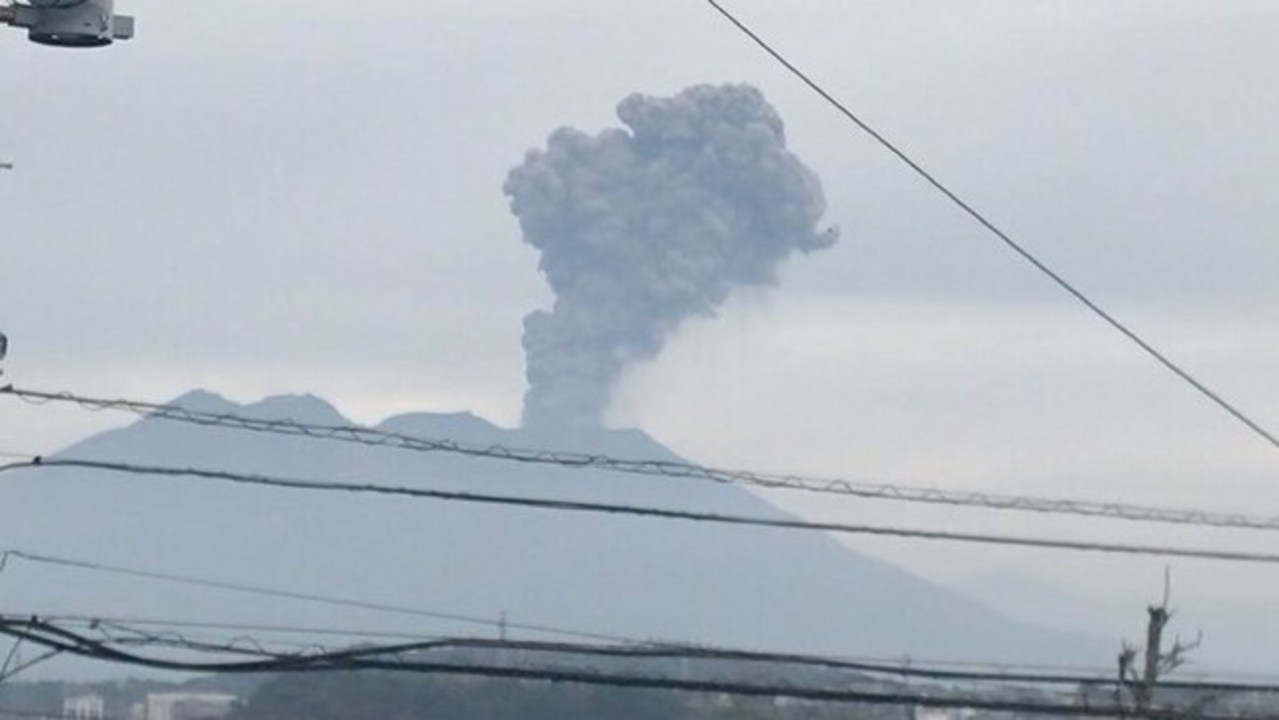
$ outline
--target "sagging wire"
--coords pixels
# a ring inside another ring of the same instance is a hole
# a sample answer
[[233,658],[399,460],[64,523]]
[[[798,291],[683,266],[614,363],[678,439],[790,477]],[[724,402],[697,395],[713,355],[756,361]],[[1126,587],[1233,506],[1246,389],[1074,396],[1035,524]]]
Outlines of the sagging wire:
[[[985,710],[1083,717],[1122,717],[1167,720],[1186,717],[1184,707],[1134,708],[1080,704],[1071,693],[1042,690],[1029,697],[1030,689],[1010,686],[1005,678],[995,678],[996,685],[979,692],[961,692],[944,687],[876,684],[865,690],[847,686],[851,678],[829,685],[681,677],[604,671],[588,666],[571,666],[528,663],[459,662],[455,659],[431,657],[428,651],[441,648],[482,647],[584,655],[614,655],[622,657],[737,658],[724,652],[650,648],[597,647],[567,644],[461,640],[369,647],[299,654],[279,654],[266,658],[228,662],[191,662],[140,655],[70,631],[36,617],[18,619],[0,618],[0,633],[74,655],[156,669],[219,673],[278,672],[289,673],[364,670],[380,670],[569,683],[598,686],[669,690],[760,697],[786,697],[827,702]],[[775,661],[768,654],[745,654],[750,660]],[[1233,716],[1202,713],[1195,717],[1211,720]]]
[[262,419],[227,413],[216,413],[130,399],[107,399],[64,392],[46,392],[9,386],[0,387],[0,395],[11,396],[33,405],[69,403],[92,412],[123,411],[148,419],[345,443],[425,453],[439,453],[521,464],[599,470],[631,475],[714,482],[778,490],[847,496],[864,499],[1051,514],[1060,514],[1143,522],[1270,531],[1279,531],[1279,516],[1261,516],[1235,512],[1216,512],[1192,508],[1173,508],[1101,501],[1012,495],[975,490],[948,490],[942,488],[718,468],[672,459],[628,459],[599,454],[503,446],[499,444],[471,444],[444,438],[430,438],[349,425],[331,425],[301,422],[290,419]]

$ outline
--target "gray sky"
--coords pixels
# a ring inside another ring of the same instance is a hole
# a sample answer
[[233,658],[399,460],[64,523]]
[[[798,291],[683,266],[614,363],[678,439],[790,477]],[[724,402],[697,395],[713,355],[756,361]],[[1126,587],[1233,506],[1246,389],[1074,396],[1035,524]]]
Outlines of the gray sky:
[[[515,424],[524,388],[520,319],[550,298],[500,190],[506,172],[561,124],[593,132],[615,124],[614,105],[632,91],[669,95],[692,83],[742,81],[759,86],[787,120],[791,148],[823,177],[839,246],[786,266],[780,287],[735,298],[718,319],[688,324],[660,359],[632,373],[616,397],[611,423],[638,426],[698,462],[957,487],[1279,513],[1279,455],[1057,291],[693,0],[361,3],[185,3],[121,0],[119,10],[139,16],[139,38],[102,52],[58,52],[28,44],[12,30],[0,36],[0,156],[18,167],[0,175],[0,324],[13,340],[8,379],[25,386],[162,400],[199,386],[242,400],[283,392],[315,392],[361,422],[408,410],[471,410],[502,424]],[[1273,202],[1279,155],[1272,119],[1279,116],[1279,7],[1272,2],[973,1],[885,2],[735,0],[729,4],[870,121],[1066,276],[1273,430],[1279,426],[1279,215]],[[1078,559],[1045,570],[1043,554],[995,553],[886,541],[858,546],[941,579],[1006,566],[1072,578],[1101,592],[1156,590],[1161,563]],[[49,451],[113,419],[0,403],[0,450]],[[779,497],[805,515],[990,529],[992,517]],[[1001,530],[1213,544],[1218,535],[997,516]],[[1178,570],[1193,592],[1241,595],[1279,599],[1279,571],[1248,573],[1194,566]]]

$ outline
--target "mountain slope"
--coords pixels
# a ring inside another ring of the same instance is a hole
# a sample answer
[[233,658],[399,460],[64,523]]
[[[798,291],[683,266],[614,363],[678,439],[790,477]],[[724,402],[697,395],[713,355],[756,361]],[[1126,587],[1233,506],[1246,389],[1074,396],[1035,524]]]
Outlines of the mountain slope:
[[[976,575],[960,580],[955,586],[960,592],[1001,612],[1024,621],[1104,638],[1115,638],[1111,645],[1118,646],[1122,638],[1137,639],[1142,637],[1146,621],[1145,602],[1158,602],[1158,587],[1153,597],[1135,599],[1119,593],[1112,596],[1095,596],[1047,578],[1026,572],[1004,571]],[[1167,635],[1190,639],[1202,633],[1203,644],[1190,653],[1191,662],[1181,673],[1213,672],[1235,674],[1279,672],[1279,663],[1270,651],[1279,635],[1279,618],[1268,603],[1224,600],[1206,597],[1174,583],[1172,605],[1174,616]]]
[[[0,487],[4,546],[96,561],[492,618],[615,635],[850,655],[982,660],[1100,662],[1108,650],[1080,637],[1014,622],[976,603],[815,533],[382,497],[242,487],[196,480],[144,478],[78,470],[47,469],[11,475]],[[86,440],[66,450],[64,456],[258,472],[296,477],[363,481],[776,517],[787,516],[742,488],[706,482],[638,477],[355,446],[145,420]],[[5,574],[0,603],[10,612],[62,612],[463,634],[493,634],[492,628],[243,595],[19,564]],[[500,429],[473,416],[414,414],[389,419],[380,426],[385,430],[485,444],[588,450],[633,458],[675,458],[670,452],[639,431],[602,431],[571,436]],[[206,393],[191,393],[176,402],[205,410],[324,423],[346,422],[333,407],[314,397],[280,397],[243,407]]]

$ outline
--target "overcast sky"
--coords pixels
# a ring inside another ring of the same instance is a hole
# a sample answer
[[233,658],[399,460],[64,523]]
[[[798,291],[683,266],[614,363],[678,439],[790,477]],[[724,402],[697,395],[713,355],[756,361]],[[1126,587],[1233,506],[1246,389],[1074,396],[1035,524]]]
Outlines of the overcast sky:
[[[632,91],[668,95],[697,82],[749,82],[760,87],[786,120],[790,147],[823,178],[840,245],[788,263],[778,287],[736,297],[718,318],[687,324],[662,357],[627,377],[610,413],[613,426],[639,426],[684,455],[705,463],[946,486],[1279,513],[1279,454],[1074,303],[753,48],[698,0],[625,2],[570,0],[262,3],[120,0],[118,10],[139,16],[138,39],[106,50],[67,53],[28,44],[13,30],[0,34],[0,158],[17,166],[0,174],[0,325],[13,342],[5,376],[21,386],[163,400],[199,386],[242,401],[285,392],[315,392],[364,423],[406,410],[471,410],[504,426],[517,423],[524,388],[520,319],[551,298],[500,191],[508,170],[562,124],[594,132],[616,124],[615,104]],[[1279,6],[1269,0],[1228,2],[731,0],[727,3],[847,103],[1064,275],[1270,429],[1279,428],[1279,173]],[[0,450],[46,452],[118,419],[7,403],[0,403]],[[999,554],[886,541],[858,545],[932,577],[950,578],[1007,565],[1043,572],[1043,554]],[[990,529],[991,517],[780,497],[787,506],[812,516]],[[998,516],[1003,530],[1213,544],[1219,535]],[[1089,582],[1156,591],[1161,563],[1078,560],[1051,572]],[[1279,571],[1263,570],[1232,581],[1229,592],[1279,599]],[[1194,592],[1222,593],[1222,572],[1194,565],[1181,571]]]

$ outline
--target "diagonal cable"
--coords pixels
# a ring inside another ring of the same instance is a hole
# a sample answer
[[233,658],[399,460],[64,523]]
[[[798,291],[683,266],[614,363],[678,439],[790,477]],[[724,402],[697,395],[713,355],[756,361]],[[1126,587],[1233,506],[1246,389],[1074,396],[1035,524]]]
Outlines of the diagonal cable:
[[894,143],[849,108],[716,0],[705,1],[744,35],[845,117],[910,168],[914,172],[997,238],[1011,250],[1164,367],[1278,450],[1279,437],[1189,372],[1123,322],[1107,311],[1075,285],[1002,230]]

